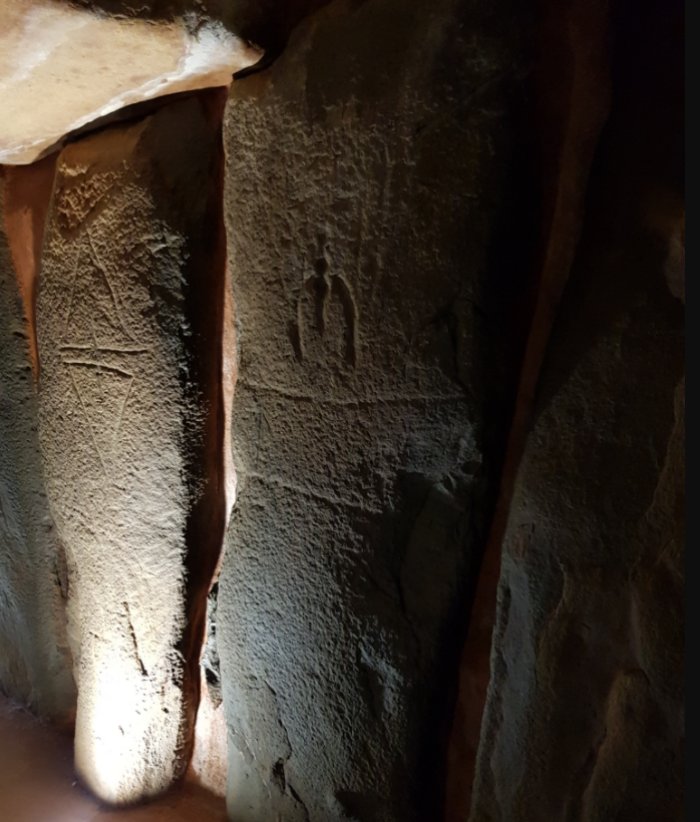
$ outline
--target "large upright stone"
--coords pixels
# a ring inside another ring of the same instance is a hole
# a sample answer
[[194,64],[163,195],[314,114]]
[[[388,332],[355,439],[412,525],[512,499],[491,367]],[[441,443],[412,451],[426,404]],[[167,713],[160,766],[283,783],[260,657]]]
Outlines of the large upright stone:
[[233,445],[239,488],[220,585],[218,639],[230,745],[228,804],[231,818],[244,822],[264,820],[409,820],[439,818],[445,745],[462,623],[468,609],[471,563],[481,542],[497,475],[489,424],[499,427],[512,377],[502,340],[514,338],[504,319],[522,291],[522,248],[509,208],[518,195],[507,173],[515,168],[510,127],[521,57],[509,23],[518,31],[521,21],[512,5],[378,1],[370,3],[338,2],[300,27],[269,74],[234,83],[224,124],[228,160],[226,211],[240,359],[233,415]]
[[584,822],[681,820],[683,816],[683,521],[684,517],[683,270],[683,170],[681,4],[652,1],[623,7],[616,38],[613,108],[594,166],[583,233],[540,381],[534,421],[518,476],[504,545],[497,625],[494,632],[490,690],[483,726],[471,819],[475,822],[579,821]]
[[75,749],[78,772],[99,797],[120,804],[160,793],[182,774],[190,753],[199,685],[198,649],[203,636],[206,595],[223,534],[223,505],[220,501],[221,424],[220,379],[224,272],[219,201],[219,125],[215,98],[202,96],[162,108],[157,114],[128,127],[110,129],[67,147],[60,155],[47,231],[37,317],[40,360],[40,433],[51,510],[67,554],[69,627],[78,691]]
[[37,434],[37,402],[34,359],[33,292],[46,207],[51,189],[54,162],[48,160],[36,167],[0,172],[0,691],[31,706],[40,715],[69,721],[76,701],[65,629],[65,564],[62,548],[51,519],[44,490]]

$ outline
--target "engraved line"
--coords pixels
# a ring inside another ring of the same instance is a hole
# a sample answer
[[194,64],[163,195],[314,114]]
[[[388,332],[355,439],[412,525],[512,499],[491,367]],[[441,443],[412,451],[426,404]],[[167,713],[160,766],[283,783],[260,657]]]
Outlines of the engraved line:
[[91,235],[90,231],[86,229],[86,233],[91,250],[94,263],[102,275],[110,293],[115,311],[119,320],[122,330],[127,338],[133,339],[124,320],[120,302],[118,301],[116,293],[107,274],[106,267],[97,252]]
[[90,330],[93,342],[93,347],[95,350],[100,349],[97,340],[94,322],[94,318],[91,314],[89,318]]
[[104,346],[97,346],[89,344],[80,345],[80,344],[71,345],[65,344],[58,347],[60,351],[94,351],[98,353],[131,354],[138,354],[147,353],[151,350],[147,348],[127,348]]
[[303,361],[305,354],[305,346],[304,329],[302,305],[303,291],[302,294],[297,300],[297,327],[299,347],[299,360]]
[[238,386],[245,387],[255,390],[266,391],[292,399],[317,403],[344,406],[353,406],[385,404],[396,404],[416,402],[450,402],[459,400],[463,401],[465,397],[463,393],[448,395],[415,395],[381,396],[370,398],[358,398],[345,400],[332,398],[323,398],[300,393],[274,385],[252,382],[242,379],[238,379]]
[[72,314],[72,310],[78,276],[78,263],[80,256],[81,248],[78,244],[74,257],[73,264],[73,277],[71,283],[70,297],[62,336],[66,336],[68,332],[68,327]]
[[105,466],[103,457],[97,443],[83,399],[75,381],[73,373],[69,370],[69,375],[83,411],[84,416],[95,450],[96,454],[104,475],[107,479],[107,472]]
[[129,378],[133,380],[134,374],[119,367],[90,360],[64,359],[61,362],[66,365],[93,368],[97,370],[103,370],[113,372]]
[[117,439],[125,413],[126,407],[134,380],[133,376],[128,384],[124,399],[122,404],[117,423],[112,440],[112,448],[116,446]]
[[345,359],[354,367],[357,362],[358,338],[358,311],[355,299],[350,284],[342,273],[339,273],[334,276],[334,283],[337,287],[338,282],[342,287],[338,293],[340,300],[347,328],[345,336]]
[[144,664],[139,650],[139,646],[133,621],[131,617],[131,613],[128,601],[124,601],[129,630],[130,635],[133,643],[135,656],[141,671],[142,677],[148,677],[148,672]]
[[261,474],[253,472],[241,472],[244,480],[248,478],[259,481],[263,485],[275,486],[292,491],[303,496],[307,496],[333,505],[337,505],[354,509],[369,513],[381,513],[381,509],[365,505],[360,502],[349,500],[330,494],[325,494],[314,489],[287,482],[277,477],[267,477]]

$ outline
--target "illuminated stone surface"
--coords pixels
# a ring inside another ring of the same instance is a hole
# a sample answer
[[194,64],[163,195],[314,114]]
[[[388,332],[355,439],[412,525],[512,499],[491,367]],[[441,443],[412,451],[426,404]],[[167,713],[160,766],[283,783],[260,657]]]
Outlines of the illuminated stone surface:
[[[226,210],[233,296],[224,292],[218,102],[206,92],[130,126],[83,138],[62,153],[46,239],[37,323],[32,312],[53,163],[4,169],[0,237],[0,685],[45,715],[69,717],[74,698],[63,604],[67,601],[79,698],[76,763],[86,783],[108,801],[127,802],[163,791],[185,767],[220,794],[225,788],[222,763],[228,735],[228,807],[235,822],[409,822],[440,819],[446,745],[476,558],[484,545],[509,425],[509,400],[528,311],[527,279],[537,267],[549,198],[575,190],[584,208],[584,232],[543,372],[506,538],[490,688],[471,821],[680,819],[682,504],[682,149],[672,54],[683,54],[665,30],[674,14],[658,0],[619,16],[613,59],[637,97],[617,85],[587,191],[580,175],[546,179],[538,157],[565,169],[569,160],[550,151],[564,122],[594,152],[599,121],[567,108],[567,89],[582,76],[595,87],[591,65],[548,73],[535,58],[552,96],[540,100],[530,84],[535,49],[569,52],[562,26],[589,44],[586,27],[555,14],[547,32],[522,4],[337,0],[298,28],[275,66],[233,84],[226,116]],[[281,47],[294,22],[321,0],[226,2],[80,0],[73,4],[12,1],[0,7],[0,162],[25,163],[71,131],[118,107],[158,93],[228,82],[238,44],[211,19]],[[219,603],[212,590],[208,641],[199,667],[207,597],[235,490],[227,449],[233,438],[241,494],[230,529]],[[558,209],[569,214],[563,245],[576,245],[579,214],[563,196]],[[0,789],[0,812],[17,820],[39,795],[9,806]],[[33,756],[0,732],[13,763]],[[202,671],[207,671],[197,727],[192,723]],[[566,277],[569,258],[554,254],[549,267]],[[241,378],[231,428],[228,410],[237,370]],[[40,379],[40,448],[33,374]],[[225,301],[236,303],[236,342]]]
[[[505,364],[507,306],[518,299],[522,270],[486,255],[515,192],[504,177],[511,161],[506,94],[511,94],[517,47],[467,4],[379,1],[365,4],[337,3],[299,28],[270,73],[234,82],[226,114],[225,141],[229,156],[225,205],[240,359],[233,413],[234,458],[239,485],[220,585],[217,633],[229,730],[228,813],[239,822],[439,819],[444,734],[473,557],[496,478],[485,418],[497,430],[512,374]],[[515,14],[510,5],[502,3],[496,16]],[[463,108],[454,102],[474,95],[474,104]]]
[[[59,156],[51,211],[48,220],[37,315],[40,362],[40,430],[48,499],[67,556],[69,629],[77,683],[76,766],[83,779],[103,799],[121,804],[159,793],[184,771],[190,755],[199,684],[198,647],[205,619],[198,587],[204,586],[204,602],[222,538],[224,513],[209,504],[218,474],[208,455],[218,426],[222,295],[211,289],[212,275],[222,285],[217,217],[221,205],[210,200],[218,172],[218,121],[201,98],[171,105],[132,127],[112,128],[67,147]],[[200,522],[207,521],[208,533],[200,538]],[[215,557],[207,554],[214,534]]]
[[97,10],[49,0],[2,0],[0,13],[0,163],[30,163],[70,132],[128,105],[172,93],[207,87],[228,85],[234,72],[257,61],[261,56],[259,51],[244,43],[219,24],[202,19],[201,25],[187,24],[180,19],[153,21],[109,16]]

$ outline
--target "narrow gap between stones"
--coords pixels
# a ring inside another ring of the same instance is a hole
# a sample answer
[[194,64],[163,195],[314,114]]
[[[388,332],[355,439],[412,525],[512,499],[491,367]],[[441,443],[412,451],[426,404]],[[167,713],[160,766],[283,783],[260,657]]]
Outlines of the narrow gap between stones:
[[227,92],[224,88],[199,93],[210,121],[218,130],[216,166],[209,181],[208,216],[205,226],[210,235],[198,247],[213,250],[213,258],[192,266],[203,273],[202,281],[187,283],[186,309],[192,323],[194,345],[192,355],[194,383],[206,387],[209,412],[204,425],[204,442],[190,454],[193,462],[206,464],[207,487],[194,506],[186,531],[186,562],[187,582],[186,603],[187,625],[181,644],[181,651],[185,662],[192,709],[186,758],[191,761],[195,739],[196,718],[202,695],[201,656],[206,639],[208,598],[219,572],[229,509],[228,489],[231,478],[226,476],[232,469],[226,457],[228,434],[230,398],[225,387],[227,354],[223,348],[231,340],[225,329],[225,323],[231,318],[227,316],[227,251],[223,209],[223,193],[225,160],[221,131]]
[[[537,253],[537,276],[533,304],[500,478],[499,489],[478,574],[460,666],[457,703],[449,742],[445,812],[446,822],[465,822],[469,818],[479,745],[483,735],[488,691],[491,678],[491,646],[497,618],[497,598],[501,567],[501,555],[518,472],[533,415],[538,382],[561,301],[573,263],[584,212],[588,178],[599,140],[608,116],[611,92],[608,0],[598,0],[595,4],[574,0],[564,8],[544,3],[544,21],[540,59],[534,79],[534,92],[538,100],[537,127],[545,196],[541,245]],[[561,30],[569,32],[563,49],[552,48],[555,40],[561,44]],[[559,77],[558,85],[550,83],[553,76]]]

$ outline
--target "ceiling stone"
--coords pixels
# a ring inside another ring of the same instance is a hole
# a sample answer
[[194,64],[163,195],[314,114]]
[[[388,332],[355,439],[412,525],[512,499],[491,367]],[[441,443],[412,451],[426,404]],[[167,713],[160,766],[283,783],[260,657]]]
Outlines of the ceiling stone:
[[99,11],[46,0],[4,0],[0,6],[0,144],[0,164],[29,164],[53,149],[67,135],[126,106],[173,93],[229,84],[233,73],[258,61],[262,53],[213,20],[202,20],[195,26],[190,19],[152,20],[111,16]]

